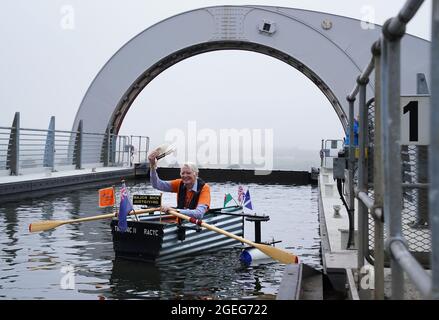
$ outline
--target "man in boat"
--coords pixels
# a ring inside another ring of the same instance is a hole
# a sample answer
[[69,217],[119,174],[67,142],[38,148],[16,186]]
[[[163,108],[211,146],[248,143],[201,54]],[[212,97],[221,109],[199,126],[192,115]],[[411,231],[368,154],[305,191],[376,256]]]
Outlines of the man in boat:
[[[159,155],[159,151],[155,149],[148,157],[150,165],[150,179],[152,186],[156,189],[166,192],[172,192],[177,193],[177,208],[180,213],[201,220],[210,207],[211,196],[210,195],[210,186],[198,177],[198,167],[194,164],[190,163],[186,163],[181,166],[180,173],[181,178],[168,181],[164,181],[159,178],[156,170],[157,166],[157,156]],[[173,207],[170,206],[162,206],[162,211],[166,212]]]

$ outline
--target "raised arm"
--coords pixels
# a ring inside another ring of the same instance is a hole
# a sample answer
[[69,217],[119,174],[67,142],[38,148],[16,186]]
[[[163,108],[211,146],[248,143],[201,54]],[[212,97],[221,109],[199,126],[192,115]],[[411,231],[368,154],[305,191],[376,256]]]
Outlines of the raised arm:
[[154,150],[148,157],[149,162],[150,166],[150,181],[153,187],[154,188],[160,190],[160,191],[171,192],[172,190],[171,184],[169,182],[161,180],[158,176],[156,169],[157,165],[157,161],[156,157],[158,156],[158,150]]
[[150,181],[153,187],[153,188],[157,189],[161,191],[168,192],[172,192],[172,188],[170,182],[161,180],[158,176],[157,172],[155,168],[156,167],[151,167],[150,172]]

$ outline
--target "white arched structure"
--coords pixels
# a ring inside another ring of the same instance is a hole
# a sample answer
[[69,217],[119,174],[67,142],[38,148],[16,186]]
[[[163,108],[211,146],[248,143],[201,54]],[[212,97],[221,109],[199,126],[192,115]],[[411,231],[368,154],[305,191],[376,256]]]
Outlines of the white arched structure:
[[[348,109],[346,97],[354,86],[357,78],[371,58],[371,46],[380,36],[382,27],[376,26],[372,29],[364,29],[359,20],[318,12],[297,9],[262,6],[220,6],[199,9],[176,15],[160,22],[143,31],[121,47],[104,66],[93,81],[85,95],[74,120],[73,131],[77,130],[79,121],[83,119],[83,131],[103,133],[108,129],[113,133],[118,133],[125,116],[136,97],[148,83],[164,70],[184,59],[198,54],[215,50],[237,49],[254,51],[277,58],[292,66],[304,74],[317,85],[329,100],[343,125],[346,129]],[[406,36],[402,39],[401,78],[401,87],[403,94],[416,94],[416,73],[424,73],[429,81],[429,64],[430,42],[413,36]],[[368,94],[372,97],[374,84],[372,76],[368,88]]]

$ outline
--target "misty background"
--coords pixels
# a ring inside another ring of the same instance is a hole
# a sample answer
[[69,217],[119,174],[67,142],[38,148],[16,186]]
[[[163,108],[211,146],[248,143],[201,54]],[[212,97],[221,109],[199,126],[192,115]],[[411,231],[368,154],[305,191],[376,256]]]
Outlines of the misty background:
[[[115,52],[133,37],[155,23],[184,11],[215,5],[236,5],[253,4],[299,8],[331,13],[369,21],[382,25],[386,19],[396,15],[405,2],[401,0],[381,1],[323,1],[284,1],[245,1],[177,0],[161,1],[122,0],[66,1],[51,0],[31,1],[3,0],[0,12],[0,38],[2,43],[0,53],[0,111],[0,126],[11,126],[15,111],[21,112],[21,127],[47,129],[51,115],[56,117],[56,130],[71,130],[74,118],[85,92],[99,71]],[[319,151],[322,139],[340,139],[344,137],[343,129],[331,105],[315,85],[298,71],[284,63],[269,56],[245,51],[216,51],[189,58],[164,71],[143,90],[131,107],[123,123],[120,134],[150,136],[152,148],[163,143],[166,132],[174,128],[185,131],[189,121],[196,121],[198,129],[273,129],[274,169],[308,170],[320,164]],[[425,1],[420,10],[407,27],[408,33],[430,40],[431,1]]]

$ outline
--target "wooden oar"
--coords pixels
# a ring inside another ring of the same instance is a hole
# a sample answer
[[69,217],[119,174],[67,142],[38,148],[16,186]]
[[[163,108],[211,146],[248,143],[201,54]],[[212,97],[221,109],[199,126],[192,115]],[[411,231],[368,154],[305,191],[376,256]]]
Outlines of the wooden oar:
[[199,225],[207,229],[214,231],[232,238],[236,240],[247,244],[258,249],[275,260],[277,260],[282,263],[289,264],[293,264],[298,263],[298,257],[290,253],[285,251],[278,248],[263,244],[253,242],[244,238],[238,236],[216,227],[217,226],[210,225],[202,221],[190,217],[171,209],[166,212],[183,219]]
[[[116,213],[106,214],[76,219],[66,220],[52,220],[38,221],[34,222],[29,225],[29,232],[36,232],[49,230],[65,224],[70,224],[75,223],[92,221],[111,218],[116,216]],[[152,212],[156,211],[160,211],[160,208],[150,208],[144,209],[134,211],[134,210],[127,214],[130,215],[139,214]]]

